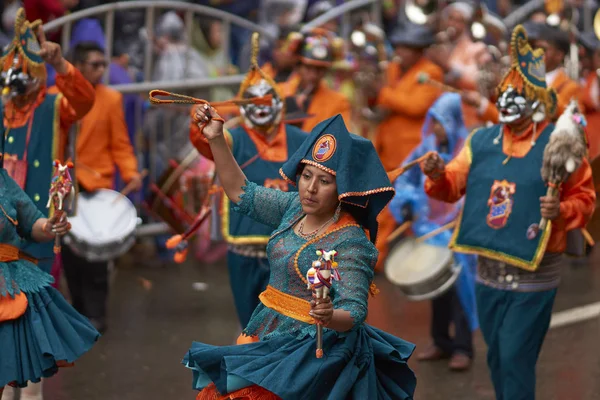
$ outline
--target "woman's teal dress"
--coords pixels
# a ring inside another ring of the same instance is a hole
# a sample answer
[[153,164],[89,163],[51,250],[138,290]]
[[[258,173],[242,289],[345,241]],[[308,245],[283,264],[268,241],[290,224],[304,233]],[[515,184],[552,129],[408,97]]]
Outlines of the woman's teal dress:
[[[22,292],[27,296],[28,306],[24,314],[16,320],[0,322],[0,389],[10,383],[23,387],[27,385],[27,381],[38,382],[41,378],[54,375],[58,369],[57,362],[71,363],[88,351],[99,338],[99,334],[89,321],[70,306],[59,292],[50,286],[54,279],[29,261],[20,260],[4,263],[0,262],[0,297],[13,296]],[[0,204],[4,212],[0,211],[0,243],[20,247],[21,238],[31,239],[32,226],[38,219],[44,217],[30,199],[8,175],[5,169],[0,169]],[[19,223],[16,227],[3,212]]]
[[294,259],[304,277],[316,257],[317,249],[336,250],[341,281],[334,281],[331,295],[334,307],[349,311],[355,322],[354,328],[345,334],[324,328],[324,358],[315,358],[315,326],[283,315],[259,303],[244,333],[250,336],[258,336],[260,342],[231,346],[215,346],[195,342],[182,362],[193,371],[194,388],[201,390],[213,381],[220,393],[224,394],[255,384],[261,386],[285,400],[304,399],[328,399],[332,400],[355,399],[412,399],[417,380],[406,363],[414,349],[414,345],[364,323],[367,313],[369,291],[378,254],[374,245],[369,241],[361,227],[354,225],[344,227],[301,249],[307,242],[294,233],[293,226],[303,215],[297,192],[287,193],[248,183],[237,210],[276,229],[268,244],[267,250],[271,265],[270,286],[282,292],[308,301],[312,300],[312,294],[296,269]]

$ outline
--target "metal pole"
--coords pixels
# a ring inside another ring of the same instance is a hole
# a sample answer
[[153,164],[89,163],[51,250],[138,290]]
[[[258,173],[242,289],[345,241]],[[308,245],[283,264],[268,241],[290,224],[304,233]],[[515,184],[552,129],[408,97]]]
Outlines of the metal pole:
[[[258,32],[270,39],[275,40],[276,38],[273,33],[261,26],[243,18],[238,16],[212,7],[188,3],[183,1],[163,0],[141,0],[139,1],[124,1],[105,4],[95,7],[78,11],[64,16],[47,23],[43,27],[44,31],[47,32],[58,28],[68,22],[74,22],[87,17],[91,17],[108,12],[109,10],[118,11],[143,8],[144,9],[152,8],[167,9],[178,11],[184,11],[191,10],[195,13],[206,15],[215,19],[228,20],[232,23],[250,30]],[[360,0],[368,3],[377,0]]]
[[151,81],[152,73],[153,45],[154,47],[154,23],[155,9],[153,4],[146,9],[145,23],[145,27],[147,35],[147,40],[145,48],[144,63],[144,80],[147,82]]
[[[194,23],[194,14],[192,10],[188,10],[185,14],[186,39],[187,47],[188,45],[188,51],[192,47],[192,39]],[[190,55],[189,57],[190,52],[186,51],[185,58],[184,73],[184,77],[187,77],[190,65]]]
[[222,23],[223,23],[222,32],[224,40],[222,41],[223,53],[225,54],[227,65],[225,65],[226,71],[225,75],[229,75],[229,67],[231,63],[232,58],[230,53],[231,43],[231,21],[225,18]]
[[61,33],[61,46],[63,54],[67,54],[70,49],[70,44],[71,32],[72,24],[73,23],[69,22],[63,26]]
[[176,81],[161,81],[113,85],[110,87],[124,94],[131,93],[142,93],[146,95],[153,89],[160,89],[172,91],[181,90],[187,90],[199,88],[208,88],[216,86],[234,87],[240,85],[245,76],[240,74],[211,78],[188,79]]
[[[113,9],[107,12],[105,19],[105,35],[106,41],[105,56],[109,64],[112,58],[113,46],[114,29],[114,25],[115,13]],[[109,72],[110,68],[106,68],[103,78],[104,85],[109,85]]]
[[369,5],[382,0],[351,0],[330,10],[322,15],[309,22],[302,27],[302,33],[312,29],[320,26],[326,23],[343,15],[348,12],[365,6]]

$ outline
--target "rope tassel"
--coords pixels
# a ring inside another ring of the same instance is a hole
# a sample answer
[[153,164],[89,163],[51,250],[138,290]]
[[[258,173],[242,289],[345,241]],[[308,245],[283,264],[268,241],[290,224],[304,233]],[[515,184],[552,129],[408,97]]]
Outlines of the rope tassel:
[[[149,102],[156,105],[165,104],[209,104],[208,101],[190,96],[174,93],[158,89],[155,89],[149,92]],[[260,105],[272,105],[273,95],[265,95],[267,96],[257,97],[246,99],[232,99],[224,101],[209,103],[213,107],[217,107],[231,105],[237,105],[239,106],[251,104]],[[156,96],[173,97],[173,99],[161,99]]]

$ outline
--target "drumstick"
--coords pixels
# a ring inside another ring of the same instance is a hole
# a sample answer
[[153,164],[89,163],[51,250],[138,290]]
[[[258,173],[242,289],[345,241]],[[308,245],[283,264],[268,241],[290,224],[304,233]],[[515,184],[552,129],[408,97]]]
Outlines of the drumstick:
[[393,170],[387,172],[388,177],[391,182],[395,181],[397,178],[411,168],[419,164],[426,159],[431,155],[435,153],[435,151],[428,151],[427,153],[420,157]]
[[581,230],[582,234],[584,237],[589,246],[593,246],[592,247],[595,245],[595,241],[594,240],[589,232],[586,228],[582,228]]
[[420,74],[419,74],[417,79],[419,84],[428,84],[434,86],[443,91],[448,92],[458,93],[462,93],[462,91],[453,87],[432,79],[430,77],[427,73],[422,73]]
[[97,171],[86,165],[80,162],[76,162],[75,165],[76,168],[81,168],[86,170],[94,174],[96,178],[101,178],[102,175]]
[[416,239],[416,243],[421,243],[428,239],[437,235],[449,229],[451,229],[455,227],[457,223],[457,221],[455,220],[442,226]]
[[[132,181],[122,189],[120,193],[123,197],[125,197],[134,190],[134,182]],[[145,169],[140,173],[140,178],[143,179],[148,175],[148,171],[149,170]],[[113,204],[118,201],[121,197],[118,197],[113,200]]]
[[412,223],[412,221],[406,221],[397,228],[389,235],[387,239],[387,243],[391,242],[411,227]]

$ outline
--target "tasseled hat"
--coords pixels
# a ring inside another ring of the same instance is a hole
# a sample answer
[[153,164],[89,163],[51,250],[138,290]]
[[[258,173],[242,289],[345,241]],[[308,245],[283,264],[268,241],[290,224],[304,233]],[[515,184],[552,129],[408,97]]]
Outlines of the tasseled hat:
[[280,173],[284,179],[293,185],[297,185],[297,177],[301,164],[306,164],[314,166],[335,176],[339,201],[352,207],[354,211],[352,214],[363,227],[368,230],[371,242],[375,243],[378,228],[377,217],[394,195],[394,189],[371,141],[350,133],[347,129],[342,116],[339,114],[318,124],[299,148],[280,169]]
[[245,91],[251,86],[255,85],[261,80],[265,80],[274,90],[277,95],[282,99],[283,99],[277,85],[273,80],[273,79],[263,72],[258,65],[258,57],[260,49],[259,44],[259,34],[255,31],[252,36],[251,43],[252,48],[251,53],[251,59],[250,68],[240,86],[238,93],[238,98],[242,98]]
[[295,53],[299,54],[301,62],[305,64],[318,66],[329,67],[343,58],[343,40],[330,31],[322,28],[315,28],[305,33],[293,32],[288,35],[287,50],[291,53]]
[[42,25],[42,20],[37,20],[31,23],[26,19],[24,8],[20,8],[17,12],[14,28],[15,35],[11,43],[3,49],[1,60],[3,71],[8,70],[13,65],[15,57],[19,57],[23,72],[35,78],[46,79],[47,75],[46,69],[44,61],[40,55],[41,48],[35,33],[37,28]]
[[557,103],[557,97],[554,89],[549,89],[546,84],[545,75],[546,74],[543,49],[533,49],[529,43],[527,33],[525,29],[522,25],[518,25],[513,31],[511,39],[510,52],[511,50],[511,66],[498,87],[498,92],[503,93],[510,85],[517,91],[521,93],[530,101],[538,101],[544,105],[546,114],[550,117],[555,114]]

